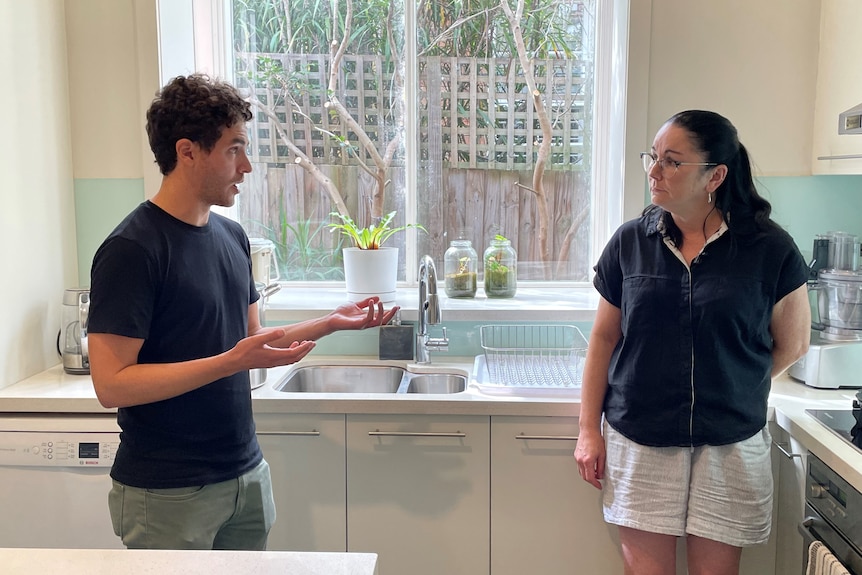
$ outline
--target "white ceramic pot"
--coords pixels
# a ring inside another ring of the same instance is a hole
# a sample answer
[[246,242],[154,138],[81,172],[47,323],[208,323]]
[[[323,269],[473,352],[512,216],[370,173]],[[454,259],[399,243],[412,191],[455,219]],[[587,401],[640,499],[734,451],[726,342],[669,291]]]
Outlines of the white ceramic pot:
[[348,298],[352,302],[360,301],[373,296],[379,297],[381,302],[387,303],[394,302],[396,298],[396,289],[398,258],[398,247],[383,247],[376,250],[362,250],[358,248],[352,247],[343,249],[345,279]]

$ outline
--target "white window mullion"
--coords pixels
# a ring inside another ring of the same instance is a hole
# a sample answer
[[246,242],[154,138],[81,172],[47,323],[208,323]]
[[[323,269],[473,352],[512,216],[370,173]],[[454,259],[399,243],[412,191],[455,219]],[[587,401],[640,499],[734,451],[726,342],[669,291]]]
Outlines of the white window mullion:
[[599,0],[596,20],[595,101],[608,104],[595,107],[593,154],[593,178],[591,205],[591,261],[597,261],[609,237],[622,221],[622,191],[624,185],[626,110],[626,90],[628,47],[629,0]]
[[[419,118],[417,100],[418,84],[416,18],[416,2],[404,2],[404,31],[405,37],[404,44],[405,88],[404,92],[405,104],[405,119],[404,123],[405,133],[405,184],[406,188],[405,199],[406,217],[408,221],[415,222],[417,215],[418,163],[418,126]],[[411,228],[408,232],[406,247],[406,280],[409,285],[416,283],[418,264],[417,238],[419,231]]]
[[[232,83],[234,78],[232,45],[233,36],[230,0],[192,0],[193,24],[193,37],[195,70]],[[214,212],[235,220],[239,217],[236,203],[231,207],[212,206]]]
[[230,0],[192,0],[194,20],[194,58],[196,70],[224,80],[233,83],[232,27],[231,6]]

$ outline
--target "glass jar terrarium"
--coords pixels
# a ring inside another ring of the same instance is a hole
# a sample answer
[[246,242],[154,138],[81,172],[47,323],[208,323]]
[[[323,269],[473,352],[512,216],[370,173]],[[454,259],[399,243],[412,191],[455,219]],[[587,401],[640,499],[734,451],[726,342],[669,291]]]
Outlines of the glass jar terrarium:
[[478,256],[470,240],[459,239],[451,241],[450,246],[446,251],[444,256],[445,282],[445,291],[447,296],[451,298],[471,298],[475,296],[477,290]]
[[486,296],[490,298],[510,298],[515,295],[517,287],[517,255],[509,240],[498,235],[490,243],[483,256],[484,270],[484,288]]

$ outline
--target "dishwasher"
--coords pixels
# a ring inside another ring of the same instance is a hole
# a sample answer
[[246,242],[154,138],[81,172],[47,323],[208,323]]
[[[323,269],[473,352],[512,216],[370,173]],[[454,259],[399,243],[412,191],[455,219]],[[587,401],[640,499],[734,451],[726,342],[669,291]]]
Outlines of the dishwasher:
[[119,442],[119,428],[116,422],[116,414],[10,414],[0,414],[0,544],[0,548],[123,548],[122,542],[113,532],[107,502],[111,484],[109,473]]

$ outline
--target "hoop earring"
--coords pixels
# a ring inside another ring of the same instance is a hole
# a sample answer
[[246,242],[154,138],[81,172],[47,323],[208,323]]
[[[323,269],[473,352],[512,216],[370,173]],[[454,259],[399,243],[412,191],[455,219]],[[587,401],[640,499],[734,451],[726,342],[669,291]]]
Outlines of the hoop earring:
[[708,195],[708,203],[711,204],[712,202],[712,192],[709,192]]

